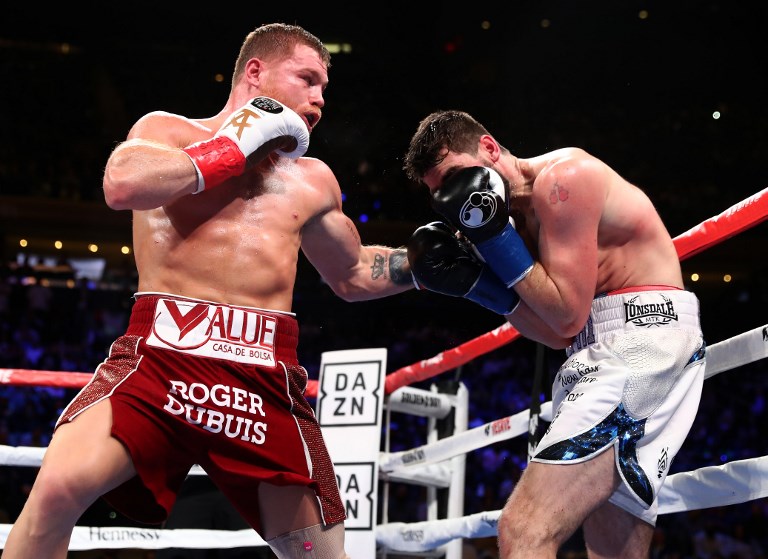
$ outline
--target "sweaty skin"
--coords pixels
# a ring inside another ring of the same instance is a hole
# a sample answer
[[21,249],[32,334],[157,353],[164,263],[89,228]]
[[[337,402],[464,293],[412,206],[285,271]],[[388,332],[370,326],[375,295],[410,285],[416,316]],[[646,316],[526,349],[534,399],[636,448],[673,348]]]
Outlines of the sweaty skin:
[[[231,115],[256,96],[272,97],[298,114],[311,132],[321,118],[328,72],[321,53],[301,41],[289,52],[239,58],[230,93],[223,110],[211,118],[195,119],[160,111],[152,112],[139,119],[108,159],[103,182],[105,201],[112,210],[132,210],[134,247],[140,292],[158,292],[226,304],[290,312],[300,249],[336,294],[348,302],[377,298],[414,288],[405,250],[363,244],[352,221],[343,214],[341,189],[331,169],[322,161],[308,157],[290,159],[278,156],[274,150],[294,150],[296,138],[282,135],[267,142],[248,157],[246,171],[196,195],[199,177],[193,161],[182,148],[213,137]],[[103,399],[86,409],[72,421],[57,428],[26,503],[6,541],[3,559],[66,558],[73,527],[87,507],[102,495],[134,477],[137,471],[126,447],[112,435],[113,409],[109,399]],[[323,531],[320,504],[311,487],[262,483],[250,489],[261,518],[261,537],[274,543],[273,550],[284,546],[283,535],[299,530]],[[343,532],[329,525],[321,553],[343,556]]]
[[[164,292],[201,299],[290,312],[300,247],[331,288],[344,300],[353,301],[399,293],[411,286],[393,284],[389,267],[394,251],[380,246],[362,246],[354,224],[342,212],[341,189],[333,173],[323,161],[308,157],[292,160],[272,154],[224,184],[191,197],[197,182],[197,174],[188,156],[176,149],[212,137],[228,116],[254,95],[244,87],[215,118],[195,120],[167,113],[153,112],[139,121],[130,132],[128,141],[120,145],[108,160],[104,180],[105,199],[112,209],[133,209],[133,238],[140,291]],[[313,49],[300,45],[294,58],[252,70],[258,72],[263,94],[277,98],[303,116],[311,130],[319,122],[327,73]],[[291,84],[300,93],[287,92],[285,83]]]
[[490,136],[482,136],[477,154],[447,152],[445,158],[424,176],[423,181],[432,192],[438,189],[445,178],[460,168],[479,165],[493,168],[509,182],[511,214],[516,220],[517,228],[536,261],[529,275],[514,287],[524,301],[508,319],[523,335],[557,349],[567,347],[586,321],[594,295],[633,286],[664,285],[683,288],[683,281],[679,261],[672,239],[648,197],[604,163],[578,148],[565,148],[528,159],[522,159],[502,154],[501,146]]
[[[461,168],[477,166],[491,167],[506,180],[510,197],[510,212],[518,231],[535,260],[532,271],[513,287],[522,299],[516,310],[505,318],[524,336],[557,349],[566,348],[586,323],[595,295],[625,288],[656,286],[683,288],[682,274],[674,243],[648,197],[604,163],[579,148],[565,148],[528,159],[516,158],[489,134],[480,135],[476,151],[469,141],[461,153],[442,148],[435,163],[420,177],[432,193],[438,190],[446,179]],[[655,527],[608,500],[621,481],[611,448],[586,461],[564,464],[530,462],[502,511],[498,526],[499,556],[508,559],[538,559],[557,556],[559,548],[581,526],[590,559],[646,559]]]

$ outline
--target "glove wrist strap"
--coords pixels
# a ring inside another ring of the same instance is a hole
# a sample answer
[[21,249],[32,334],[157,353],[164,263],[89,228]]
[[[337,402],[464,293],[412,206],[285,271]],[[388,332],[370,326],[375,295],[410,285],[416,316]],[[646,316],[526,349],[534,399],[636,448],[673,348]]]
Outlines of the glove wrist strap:
[[511,287],[524,278],[532,269],[534,262],[532,257],[522,239],[510,223],[497,235],[490,239],[476,245],[477,249],[487,264],[504,283],[507,287]]
[[246,159],[237,145],[230,139],[224,136],[217,136],[208,140],[198,142],[182,149],[191,159],[196,168],[198,175],[198,186],[194,193],[198,193],[217,186],[230,177],[240,175],[245,171]]

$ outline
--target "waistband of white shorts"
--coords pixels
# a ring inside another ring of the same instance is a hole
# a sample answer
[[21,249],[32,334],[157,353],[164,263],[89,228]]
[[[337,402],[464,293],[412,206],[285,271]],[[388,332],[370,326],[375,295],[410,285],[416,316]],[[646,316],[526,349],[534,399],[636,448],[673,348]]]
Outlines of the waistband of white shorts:
[[584,328],[574,337],[572,345],[565,349],[568,356],[594,343],[598,342],[605,336],[616,331],[651,330],[662,328],[700,328],[700,302],[694,293],[676,288],[657,288],[651,289],[640,287],[599,296],[593,300],[590,315]]

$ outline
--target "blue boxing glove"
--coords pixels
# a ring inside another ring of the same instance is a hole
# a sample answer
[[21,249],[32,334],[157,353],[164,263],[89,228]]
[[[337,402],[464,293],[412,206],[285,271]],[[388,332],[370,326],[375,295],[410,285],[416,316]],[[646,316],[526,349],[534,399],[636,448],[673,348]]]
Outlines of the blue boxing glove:
[[467,242],[457,238],[451,228],[442,222],[437,221],[418,228],[412,235],[407,246],[407,254],[413,276],[419,286],[435,292],[451,296],[466,298],[492,311],[503,315],[512,313],[520,302],[519,297],[513,289],[508,289],[490,269],[474,253],[471,246]]
[[469,167],[460,170],[451,176],[432,196],[432,207],[474,244],[477,250],[489,266],[507,287],[511,287],[528,275],[533,267],[534,261],[526,246],[510,221],[506,187],[500,175],[492,169],[484,167]]

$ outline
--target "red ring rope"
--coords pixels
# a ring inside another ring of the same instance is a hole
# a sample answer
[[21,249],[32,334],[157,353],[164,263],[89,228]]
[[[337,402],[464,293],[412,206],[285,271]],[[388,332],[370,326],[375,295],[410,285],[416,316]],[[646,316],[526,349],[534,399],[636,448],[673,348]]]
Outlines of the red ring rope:
[[[708,219],[673,239],[681,262],[698,253],[768,219],[768,187],[734,205],[719,214]],[[518,338],[520,334],[506,322],[500,327],[428,359],[406,366],[386,376],[385,393],[389,394],[397,389],[435,376],[448,370],[453,369]],[[0,384],[40,386],[54,386],[68,388],[82,388],[91,379],[92,373],[63,372],[0,368]],[[317,396],[317,380],[309,380],[306,391],[307,397],[313,398]]]

